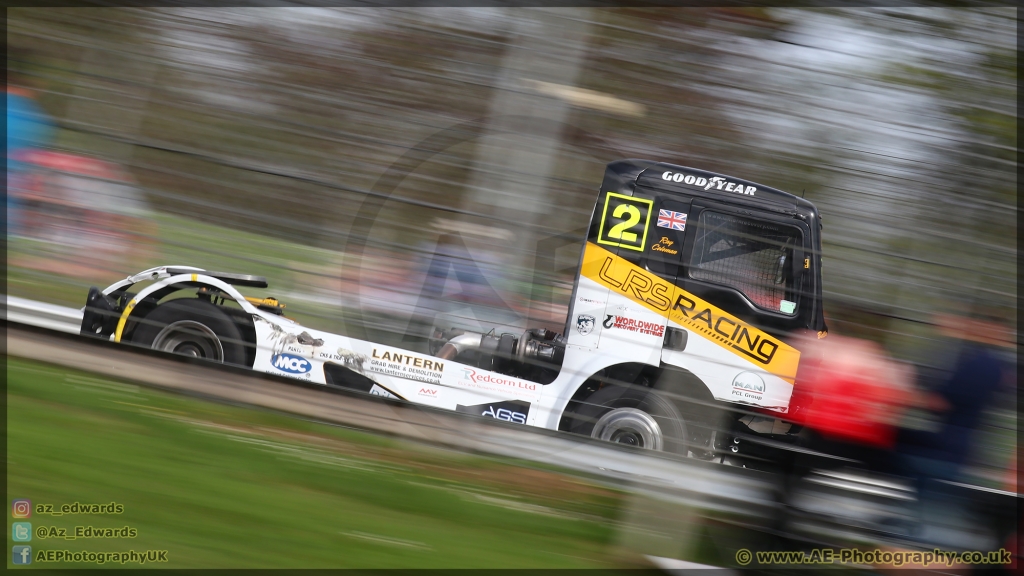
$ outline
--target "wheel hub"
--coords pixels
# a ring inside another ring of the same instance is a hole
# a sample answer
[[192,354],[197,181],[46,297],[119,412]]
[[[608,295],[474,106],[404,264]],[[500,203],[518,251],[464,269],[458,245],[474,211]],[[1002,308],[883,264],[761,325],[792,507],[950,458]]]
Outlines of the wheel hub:
[[218,362],[223,362],[224,354],[222,345],[216,333],[204,324],[189,319],[168,324],[158,333],[153,342],[152,348],[155,349],[193,357],[209,359]]
[[617,408],[606,413],[597,421],[592,432],[592,437],[607,441],[660,451],[663,447],[663,435],[660,427],[657,422],[650,414],[634,408]]
[[176,353],[193,357],[203,357],[203,351],[195,346],[193,343],[184,343],[177,347],[174,351]]

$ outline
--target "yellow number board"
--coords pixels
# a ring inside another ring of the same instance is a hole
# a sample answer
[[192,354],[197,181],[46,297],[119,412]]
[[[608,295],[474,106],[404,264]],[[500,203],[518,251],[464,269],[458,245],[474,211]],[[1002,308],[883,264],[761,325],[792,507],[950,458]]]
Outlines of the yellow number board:
[[611,192],[607,192],[601,219],[597,243],[605,245],[640,251],[644,250],[653,204],[653,200],[628,196]]

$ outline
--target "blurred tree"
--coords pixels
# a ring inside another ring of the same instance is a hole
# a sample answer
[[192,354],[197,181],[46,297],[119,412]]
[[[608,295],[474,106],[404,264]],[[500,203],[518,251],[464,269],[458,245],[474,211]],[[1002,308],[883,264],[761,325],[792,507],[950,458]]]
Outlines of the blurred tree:
[[[34,55],[30,60],[9,63],[34,79],[40,89],[43,106],[59,116],[66,129],[58,134],[57,145],[81,149],[118,161],[130,159],[131,145],[102,136],[110,133],[133,134],[139,129],[147,91],[155,70],[155,62],[145,56],[148,47],[144,30],[145,16],[138,10],[101,8],[84,11],[62,9],[40,10],[13,8],[8,11],[8,45],[16,49],[21,48]],[[62,42],[54,42],[53,37],[63,38]]]
[[[877,25],[894,32],[916,27],[916,33],[954,44],[962,50],[958,58],[944,57],[945,52],[927,53],[912,61],[896,63],[885,72],[884,81],[926,93],[937,101],[943,122],[951,129],[938,149],[931,203],[917,208],[914,215],[915,227],[930,232],[926,238],[914,238],[909,247],[892,246],[894,250],[905,248],[918,258],[941,264],[940,277],[949,286],[944,301],[931,302],[933,308],[952,306],[966,314],[972,305],[997,306],[1006,311],[1006,318],[1015,323],[1016,295],[1017,187],[1016,176],[1017,134],[1017,80],[1016,11],[1012,9],[967,10],[947,9],[923,11],[891,11]],[[921,302],[920,291],[904,290],[900,300]]]

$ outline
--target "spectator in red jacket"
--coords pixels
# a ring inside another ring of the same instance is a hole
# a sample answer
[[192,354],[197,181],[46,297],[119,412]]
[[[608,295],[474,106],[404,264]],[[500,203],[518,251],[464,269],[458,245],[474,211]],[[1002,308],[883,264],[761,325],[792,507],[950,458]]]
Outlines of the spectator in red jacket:
[[847,465],[859,463],[868,467],[889,469],[893,466],[892,457],[899,421],[906,408],[913,402],[912,369],[888,357],[878,343],[830,334],[826,339],[810,342],[803,348],[801,365],[794,391],[792,419],[805,426],[805,447],[820,452],[852,460],[839,460]]

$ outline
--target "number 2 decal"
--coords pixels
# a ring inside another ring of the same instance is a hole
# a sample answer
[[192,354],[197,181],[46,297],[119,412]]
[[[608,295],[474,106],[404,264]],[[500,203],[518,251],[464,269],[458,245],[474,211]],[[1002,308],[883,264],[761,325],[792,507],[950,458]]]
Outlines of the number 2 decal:
[[619,204],[615,209],[613,213],[613,217],[618,218],[622,218],[624,214],[628,214],[628,218],[622,222],[612,227],[608,233],[609,238],[617,239],[627,242],[635,242],[637,238],[637,233],[627,231],[640,222],[640,210],[635,206],[627,204]]
[[615,246],[632,250],[643,251],[645,244],[653,200],[646,199],[607,192],[597,240],[599,244]]

